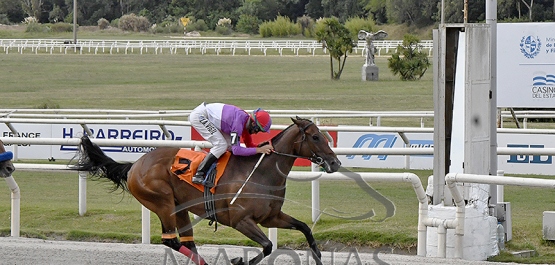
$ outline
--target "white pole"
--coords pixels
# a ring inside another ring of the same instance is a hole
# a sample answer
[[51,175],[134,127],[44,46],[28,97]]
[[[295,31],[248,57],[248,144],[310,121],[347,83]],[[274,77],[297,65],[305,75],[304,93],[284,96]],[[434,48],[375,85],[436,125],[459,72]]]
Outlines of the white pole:
[[79,214],[80,216],[84,216],[87,210],[87,202],[86,198],[87,192],[87,173],[85,172],[79,172],[79,196],[78,194],[79,200]]
[[5,178],[8,186],[11,190],[11,204],[12,202],[11,209],[11,237],[20,237],[20,190],[17,184],[12,176]]
[[[490,25],[491,39],[490,46],[491,81],[490,118],[491,119],[490,126],[490,176],[496,173],[498,168],[497,151],[497,125],[496,121],[497,113],[497,44],[497,0],[486,0],[486,24]],[[497,189],[495,185],[490,185],[490,193],[491,199],[490,204],[497,204]]]
[[73,35],[74,41],[73,43],[74,45],[77,44],[77,0],[74,0],[73,3]]
[[[504,202],[504,185],[497,185],[497,202]],[[497,176],[504,176],[504,170],[497,170]]]
[[141,206],[142,208],[142,244],[150,244],[150,210],[148,210],[145,206]]
[[[320,206],[319,179],[314,179],[316,180],[311,181],[312,207],[312,219],[313,223],[317,222],[317,220],[320,215]],[[311,171],[314,172],[318,172],[319,170],[318,166],[316,164],[312,163],[311,164]],[[316,119],[316,125],[319,126],[320,124],[319,119]]]
[[437,257],[440,258],[446,258],[446,235],[447,231],[446,227],[442,224],[441,224],[437,227],[438,241],[437,251],[438,251]]
[[268,232],[268,236],[270,240],[272,243],[272,249],[273,251],[277,249],[277,228],[269,228]]
[[[319,183],[320,183],[318,179],[311,181],[312,197],[312,219],[313,223],[317,222],[317,220],[320,214],[320,202]],[[315,165],[311,166],[314,167],[314,166]]]

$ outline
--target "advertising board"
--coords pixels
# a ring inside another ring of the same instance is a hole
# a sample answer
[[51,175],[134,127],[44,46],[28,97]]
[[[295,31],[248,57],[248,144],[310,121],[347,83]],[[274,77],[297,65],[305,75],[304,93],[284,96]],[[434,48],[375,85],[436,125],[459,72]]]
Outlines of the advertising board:
[[543,23],[497,23],[497,107],[532,107],[555,108],[555,29],[555,23]]
[[[12,124],[18,132],[15,136],[5,124],[0,124],[0,132],[2,137],[49,138],[76,138],[80,137],[84,134],[84,130],[80,125],[74,124]],[[88,126],[93,134],[94,138],[107,139],[168,140],[158,125],[111,125],[93,124]],[[74,157],[76,153],[76,146],[52,145],[33,145],[19,144],[17,150],[18,158],[23,159],[70,159]],[[109,147],[100,147],[111,157],[116,160],[123,161],[134,161],[144,154],[152,150],[152,147],[138,146],[134,147],[120,146]],[[165,126],[171,135],[171,140],[190,140],[191,136],[190,131],[190,127],[176,126]],[[13,151],[15,146],[7,145],[6,150]]]

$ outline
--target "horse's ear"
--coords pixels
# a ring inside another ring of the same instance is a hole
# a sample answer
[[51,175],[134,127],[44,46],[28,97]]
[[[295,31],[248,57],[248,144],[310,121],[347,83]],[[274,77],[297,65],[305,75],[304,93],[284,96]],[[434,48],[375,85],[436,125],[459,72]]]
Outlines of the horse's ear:
[[299,122],[303,119],[298,116],[295,117],[297,118],[291,118],[291,119],[293,122],[294,123],[298,125],[299,125]]

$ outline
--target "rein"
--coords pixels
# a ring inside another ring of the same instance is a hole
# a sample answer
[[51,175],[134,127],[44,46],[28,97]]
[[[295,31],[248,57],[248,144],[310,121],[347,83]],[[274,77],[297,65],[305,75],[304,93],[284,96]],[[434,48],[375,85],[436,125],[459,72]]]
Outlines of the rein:
[[[309,156],[303,156],[278,152],[274,150],[273,153],[283,156],[306,159],[320,166],[324,163],[324,162],[323,158],[319,157],[311,150],[312,156],[308,157]],[[305,130],[312,125],[314,125],[315,124],[311,122],[305,126],[301,129],[300,130],[302,133],[301,145],[306,139],[306,137]]]

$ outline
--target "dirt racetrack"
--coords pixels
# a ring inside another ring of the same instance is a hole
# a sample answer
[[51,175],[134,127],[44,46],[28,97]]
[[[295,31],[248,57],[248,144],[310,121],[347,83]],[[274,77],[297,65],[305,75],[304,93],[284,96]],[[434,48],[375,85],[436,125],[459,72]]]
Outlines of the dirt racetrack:
[[[100,243],[65,241],[55,241],[25,238],[0,237],[0,264],[20,265],[35,264],[63,264],[67,265],[98,264],[116,264],[120,265],[127,264],[194,264],[184,256],[162,245],[146,244]],[[470,265],[495,265],[504,264],[490,262],[418,257],[413,255],[403,255],[379,253],[359,253],[355,251],[350,252],[322,252],[322,262],[327,265],[345,264],[370,265],[401,264],[416,265],[439,264]],[[199,251],[209,264],[228,264],[230,259],[240,256],[248,255],[252,258],[261,249],[230,246],[203,245],[199,247]],[[307,257],[307,251],[278,250],[259,263],[265,265],[273,264],[288,265],[301,265],[315,264],[313,259]]]

